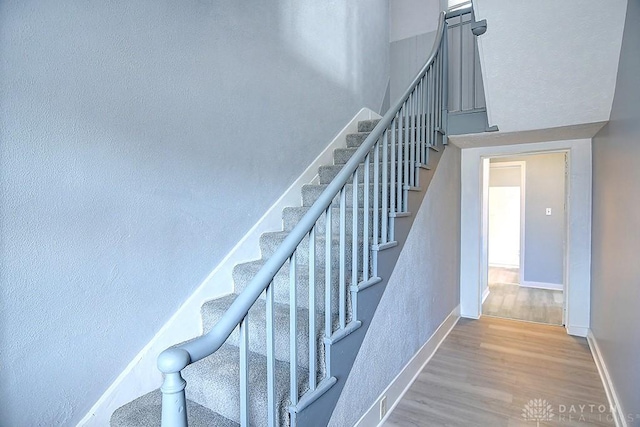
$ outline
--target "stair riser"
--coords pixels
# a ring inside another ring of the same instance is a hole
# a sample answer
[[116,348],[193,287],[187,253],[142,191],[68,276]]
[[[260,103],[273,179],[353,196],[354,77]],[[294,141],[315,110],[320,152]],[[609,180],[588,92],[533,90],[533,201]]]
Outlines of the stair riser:
[[[349,159],[355,154],[357,148],[339,148],[334,150],[333,155],[333,161],[334,165],[342,165],[346,164]],[[383,148],[381,145],[379,148],[379,161],[382,162],[383,158]],[[391,159],[391,146],[389,146],[387,150],[388,159]],[[373,154],[370,159],[373,164],[374,160],[375,160]],[[396,157],[397,155],[397,145],[395,148]],[[371,152],[372,154],[374,150],[372,148]],[[427,156],[429,155],[427,151]],[[403,151],[404,154],[404,148]]]
[[[287,263],[275,276],[273,282],[274,301],[283,304],[288,304],[290,300],[289,267]],[[296,293],[297,307],[309,309],[309,278],[307,269],[301,269],[297,270]],[[244,267],[240,264],[235,268],[233,274],[236,293],[241,293],[258,271],[252,266],[248,264]],[[317,310],[324,311],[325,303],[325,269],[316,269],[315,288],[315,306]],[[336,312],[338,305],[338,269],[332,269],[331,295],[332,297],[332,312]],[[347,279],[347,286],[350,282],[350,276]],[[264,291],[260,298],[265,299]]]
[[[354,148],[336,148],[333,152],[333,165],[342,165],[346,163],[355,153],[358,148],[356,147]],[[378,153],[380,156],[380,161],[382,161],[382,144],[378,148]],[[372,147],[370,152],[371,154],[370,162],[373,163],[373,155],[375,151]],[[389,146],[387,150],[387,155],[391,157],[391,147]]]
[[[250,351],[267,356],[266,343],[267,338],[266,327],[266,313],[264,300],[260,300],[249,310],[249,347]],[[279,310],[275,310],[274,317],[274,334],[275,358],[281,361],[290,362],[290,328],[288,307],[278,303]],[[298,307],[296,322],[296,327],[298,339],[297,352],[298,366],[308,368],[309,364],[309,344],[308,340],[309,334],[309,310]],[[226,310],[227,306],[211,302],[203,306],[202,313],[204,332],[208,332],[219,321]],[[316,340],[317,356],[316,365],[324,371],[324,347],[322,343],[322,334],[324,322],[324,312],[316,310]],[[239,336],[237,327],[225,343],[239,347]],[[285,308],[285,313],[281,310]]]
[[[291,231],[298,223],[307,211],[307,208],[301,207],[303,208],[297,208],[285,209],[283,212],[283,225],[284,231]],[[353,226],[353,222],[352,217],[354,209],[350,208],[345,210],[346,223],[345,224],[346,234],[352,234]],[[332,208],[332,216],[331,221],[333,233],[337,233],[340,222],[340,210],[336,208]],[[357,224],[358,236],[361,240],[363,231],[364,219],[364,208],[359,208],[357,215]],[[317,230],[323,233],[325,232],[326,220],[324,215],[317,220]],[[369,219],[368,223],[369,227],[369,234],[371,234],[373,223],[373,212],[370,208],[369,213]]]
[[[331,165],[327,166],[321,166],[318,171],[319,179],[319,183],[323,185],[328,184],[333,180],[344,166],[345,165]],[[357,170],[358,174],[358,183],[364,183],[364,166],[361,162]],[[369,178],[370,182],[373,181],[375,174],[375,169],[373,164],[369,164]],[[382,176],[383,168],[381,162],[378,166],[378,176],[379,180],[382,180]],[[389,162],[387,166],[388,171],[391,167],[391,164]],[[352,182],[351,180],[348,182]]]
[[[182,373],[187,383],[187,398],[235,422],[240,422],[239,404],[240,400],[239,385],[239,352],[236,347],[224,345],[220,350],[209,357],[187,367]],[[248,386],[249,394],[248,403],[249,425],[257,427],[267,427],[267,398],[266,375],[266,357],[250,351],[249,355]],[[289,365],[281,361],[275,361],[276,379],[275,396],[277,411],[277,420],[276,425],[283,426],[288,425],[289,385]],[[306,388],[307,380],[307,369],[298,369],[298,384],[301,389]]]
[[357,128],[358,132],[371,132],[379,122],[381,120],[379,119],[374,119],[370,120],[366,120],[360,121],[359,120]]
[[[326,186],[312,185],[305,185],[302,189],[302,200],[303,206],[311,206],[320,197]],[[350,208],[354,207],[353,198],[353,185],[348,183],[345,187],[345,207]],[[364,192],[365,184],[358,184],[356,199],[357,207],[364,208]],[[373,203],[374,189],[373,183],[367,186],[369,193],[369,203]],[[332,206],[336,207],[340,207],[340,195],[336,195],[332,202]],[[380,185],[378,196],[382,197],[382,185]]]
[[[261,251],[264,260],[270,258],[283,241],[282,237],[273,238],[263,235],[260,240]],[[325,241],[324,236],[316,236],[315,254],[316,262],[316,270],[325,266]],[[296,252],[296,262],[300,265],[309,266],[309,251],[308,236],[300,244]],[[345,235],[345,260],[347,268],[351,267],[352,252],[351,235]],[[332,265],[338,266],[339,254],[339,240],[335,239],[331,245],[331,257]],[[358,259],[362,260],[362,240],[358,245]]]
[[[363,144],[366,139],[369,135],[369,131],[364,133],[358,133],[348,134],[346,137],[346,146],[349,148],[356,148]],[[412,142],[418,140],[422,141],[423,135],[418,134],[415,129],[409,129],[408,133],[396,131],[395,136],[395,142],[399,142],[400,140],[405,141],[408,137]],[[391,138],[392,134],[390,131],[387,135],[388,142],[391,143]],[[428,141],[428,134],[427,139]]]

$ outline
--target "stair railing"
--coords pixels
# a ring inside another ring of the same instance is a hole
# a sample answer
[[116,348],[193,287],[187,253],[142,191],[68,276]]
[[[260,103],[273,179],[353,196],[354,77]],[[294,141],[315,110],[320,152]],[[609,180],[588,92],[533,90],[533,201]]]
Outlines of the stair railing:
[[449,89],[450,93],[448,109],[449,114],[460,114],[478,111],[486,111],[484,92],[475,30],[476,26],[484,25],[486,31],[486,21],[476,22],[473,9],[470,5],[449,11],[446,15],[449,41],[448,49],[453,65],[449,67]]
[[[249,352],[248,319],[250,309],[264,291],[266,299],[267,373],[267,414],[269,426],[285,424],[284,418],[289,411],[291,424],[295,425],[296,414],[318,398],[338,380],[331,374],[330,346],[359,327],[357,299],[358,292],[381,281],[377,266],[377,252],[396,245],[394,233],[394,218],[408,215],[408,192],[419,187],[419,168],[427,167],[429,150],[446,143],[448,92],[448,67],[445,13],[441,13],[433,50],[426,63],[398,102],[388,111],[255,276],[211,331],[191,341],[174,346],[161,353],[158,358],[158,368],[165,374],[162,389],[162,427],[187,426],[185,390],[186,383],[181,374],[185,367],[213,354],[224,344],[235,328],[239,327],[240,397],[239,424],[249,426]],[[276,399],[274,324],[274,278],[281,269],[288,269],[290,282],[289,405]],[[298,274],[302,272],[296,264],[308,256],[309,304],[308,326],[309,334],[307,355],[299,354],[297,291]],[[316,261],[323,262],[319,252],[324,252],[324,296],[324,314],[316,312],[316,284],[320,278],[321,268],[316,268]],[[333,309],[335,297],[332,281],[337,268],[338,275],[337,310]],[[298,367],[298,360],[308,355],[308,372]],[[318,341],[325,346],[324,357],[319,364]],[[337,225],[333,225],[333,214],[338,215]],[[347,219],[348,203],[352,211]],[[347,239],[348,221],[351,229]],[[321,243],[324,234],[324,249]]]

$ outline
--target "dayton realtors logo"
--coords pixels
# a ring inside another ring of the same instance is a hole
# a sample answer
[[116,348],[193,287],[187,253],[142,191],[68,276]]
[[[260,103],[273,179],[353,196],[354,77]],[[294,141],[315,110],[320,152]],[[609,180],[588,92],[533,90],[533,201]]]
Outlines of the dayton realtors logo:
[[552,405],[543,399],[532,399],[525,405],[522,412],[522,416],[525,421],[537,421],[537,427],[539,427],[541,421],[553,421],[555,414]]

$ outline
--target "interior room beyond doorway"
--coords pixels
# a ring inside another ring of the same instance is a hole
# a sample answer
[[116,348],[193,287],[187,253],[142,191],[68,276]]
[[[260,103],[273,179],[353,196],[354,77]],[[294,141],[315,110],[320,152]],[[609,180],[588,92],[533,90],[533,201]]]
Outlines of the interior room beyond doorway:
[[488,223],[488,251],[486,271],[486,285],[483,291],[482,314],[492,316],[559,325],[563,324],[564,302],[564,289],[565,217],[566,193],[565,188],[566,154],[561,152],[511,157],[492,158],[489,163],[488,184],[484,198]]

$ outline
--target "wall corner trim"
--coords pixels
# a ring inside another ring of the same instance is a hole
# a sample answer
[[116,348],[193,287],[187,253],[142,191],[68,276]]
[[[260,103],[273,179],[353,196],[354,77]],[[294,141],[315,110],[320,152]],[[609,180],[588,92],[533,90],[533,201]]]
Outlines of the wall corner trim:
[[627,427],[628,425],[622,408],[612,380],[597,343],[597,341],[591,329],[589,329],[586,336],[594,360],[601,378],[610,407],[616,427]]
[[[424,367],[430,360],[445,339],[457,323],[460,318],[460,307],[458,304],[445,319],[431,336],[381,394],[355,425],[355,427],[382,426],[398,403],[414,382]],[[387,400],[388,409],[385,416],[380,420],[379,411],[380,401],[385,396]]]
[[80,421],[76,426],[102,426],[109,425],[111,415],[117,408],[161,386],[162,376],[156,366],[157,355],[170,346],[187,340],[202,334],[201,306],[207,301],[225,296],[233,292],[233,267],[239,263],[260,258],[259,239],[264,232],[282,229],[282,211],[284,207],[300,205],[300,197],[302,185],[318,181],[318,169],[321,165],[332,164],[333,149],[346,146],[346,134],[357,132],[357,121],[382,118],[379,114],[367,108],[362,108],[314,160],[211,272],[142,350],[133,359]]

